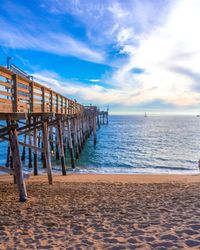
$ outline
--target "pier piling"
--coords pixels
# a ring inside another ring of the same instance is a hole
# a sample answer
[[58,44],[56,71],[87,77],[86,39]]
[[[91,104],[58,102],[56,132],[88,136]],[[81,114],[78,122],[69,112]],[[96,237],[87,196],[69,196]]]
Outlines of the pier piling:
[[[105,118],[107,114],[101,111],[95,106],[84,106],[73,100],[67,98],[50,89],[45,87],[29,78],[15,72],[0,66],[0,75],[1,79],[0,84],[1,89],[6,88],[5,91],[1,90],[0,107],[0,120],[6,121],[7,125],[0,126],[0,142],[8,141],[6,160],[6,167],[1,167],[1,170],[14,175],[14,181],[17,185],[19,193],[19,200],[22,202],[27,200],[27,195],[25,183],[25,177],[29,176],[23,172],[23,166],[28,162],[29,171],[35,175],[39,175],[40,166],[39,162],[47,173],[49,185],[53,185],[53,179],[51,158],[60,160],[61,164],[62,175],[67,175],[67,168],[66,155],[70,155],[71,168],[74,169],[86,142],[92,133],[93,135],[93,141],[95,146],[97,142],[97,131],[102,123],[105,123]],[[23,147],[21,157],[20,156],[20,145]]]
[[10,145],[12,153],[13,161],[14,174],[16,179],[16,182],[18,187],[19,195],[19,201],[22,202],[26,201],[27,199],[27,195],[26,188],[25,184],[24,179],[23,169],[20,157],[20,153],[18,139],[17,131],[15,127],[11,127],[10,131],[9,132],[9,137]]

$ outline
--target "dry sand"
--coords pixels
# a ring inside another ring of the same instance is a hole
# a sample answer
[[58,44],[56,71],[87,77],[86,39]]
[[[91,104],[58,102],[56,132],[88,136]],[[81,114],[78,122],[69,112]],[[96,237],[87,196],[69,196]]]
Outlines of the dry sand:
[[0,249],[122,249],[200,249],[200,176],[172,175],[69,175],[65,177],[55,176],[53,186],[47,185],[47,176],[32,177],[27,182],[29,201],[25,203],[19,203],[17,193],[16,186],[12,184],[12,177],[4,175],[0,177]]

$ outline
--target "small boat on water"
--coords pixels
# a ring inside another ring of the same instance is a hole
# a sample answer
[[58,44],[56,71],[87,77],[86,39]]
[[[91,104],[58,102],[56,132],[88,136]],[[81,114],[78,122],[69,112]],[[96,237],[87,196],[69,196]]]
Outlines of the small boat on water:
[[196,115],[196,117],[200,117],[200,115]]

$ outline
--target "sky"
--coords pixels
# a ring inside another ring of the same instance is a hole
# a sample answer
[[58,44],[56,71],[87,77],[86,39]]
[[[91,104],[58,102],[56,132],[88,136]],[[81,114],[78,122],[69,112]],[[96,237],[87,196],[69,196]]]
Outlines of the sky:
[[0,0],[0,65],[6,65],[6,57],[11,55],[13,63],[33,76],[35,80],[51,88],[68,97],[72,98],[85,105],[94,104],[105,110],[108,104],[112,114],[153,113],[160,113],[191,114],[200,113],[200,34],[199,30],[200,18],[200,0],[82,0],[34,0],[30,1],[16,0]]

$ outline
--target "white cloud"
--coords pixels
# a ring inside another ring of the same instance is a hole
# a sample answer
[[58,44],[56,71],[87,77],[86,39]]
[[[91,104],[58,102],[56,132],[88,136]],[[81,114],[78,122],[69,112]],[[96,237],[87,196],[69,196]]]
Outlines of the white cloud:
[[94,82],[100,82],[100,79],[90,79],[87,81]]
[[[139,102],[150,102],[156,100],[160,100],[163,102],[180,106],[191,106],[200,104],[200,93],[195,88],[200,80],[199,70],[200,60],[200,36],[198,31],[200,20],[200,2],[197,0],[179,0],[174,3],[163,25],[155,27],[149,32],[145,32],[138,36],[138,42],[137,46],[130,40],[122,46],[122,50],[128,54],[129,58],[127,62],[119,69],[115,72],[109,82],[114,85],[119,89],[127,92],[127,98],[132,90],[138,91],[138,95],[128,99],[130,105]],[[145,70],[145,74],[135,74],[131,71],[135,68],[140,68]],[[132,37],[132,31],[130,26],[130,30],[124,29],[125,37]]]
[[7,47],[15,49],[21,49],[41,51],[50,53],[62,56],[72,56],[88,61],[100,63],[103,63],[104,59],[104,53],[96,51],[92,49],[86,44],[70,36],[65,34],[66,33],[53,32],[49,29],[43,30],[39,30],[41,29],[31,31],[26,29],[22,30],[18,27],[10,24],[2,19],[0,19],[0,26],[4,28],[1,30],[0,43],[1,46]]

